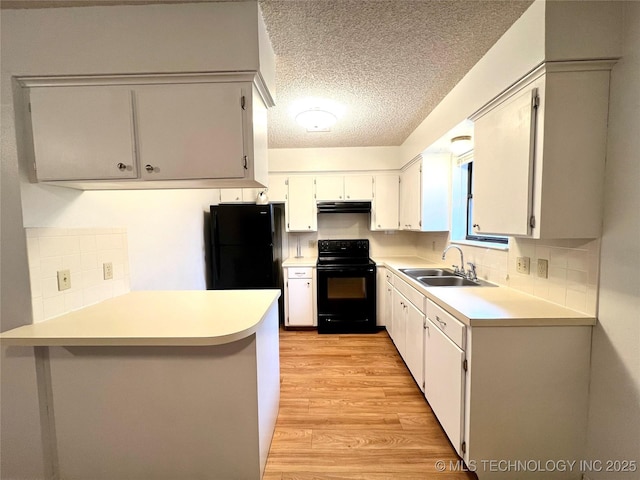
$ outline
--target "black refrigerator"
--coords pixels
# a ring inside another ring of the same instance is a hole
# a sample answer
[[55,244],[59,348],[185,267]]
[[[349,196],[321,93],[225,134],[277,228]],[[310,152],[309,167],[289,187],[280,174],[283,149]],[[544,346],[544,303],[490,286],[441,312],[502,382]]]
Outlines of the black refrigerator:
[[253,289],[276,288],[281,290],[279,305],[281,324],[283,317],[283,294],[281,236],[281,222],[282,212],[279,207],[272,205],[238,204],[210,205],[210,273],[211,289]]

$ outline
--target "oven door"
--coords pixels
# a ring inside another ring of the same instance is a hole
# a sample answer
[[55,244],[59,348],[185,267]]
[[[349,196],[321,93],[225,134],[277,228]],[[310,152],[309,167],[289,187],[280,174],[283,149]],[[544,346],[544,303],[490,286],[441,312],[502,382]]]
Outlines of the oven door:
[[376,266],[365,266],[330,266],[324,265],[317,268],[317,293],[318,329],[319,333],[343,332],[364,332],[375,331],[376,325]]

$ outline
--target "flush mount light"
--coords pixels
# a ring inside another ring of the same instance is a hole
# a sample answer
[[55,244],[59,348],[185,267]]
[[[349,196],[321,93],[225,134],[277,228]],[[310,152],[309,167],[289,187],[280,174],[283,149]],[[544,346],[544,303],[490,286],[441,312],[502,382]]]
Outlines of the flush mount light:
[[296,115],[296,121],[301,125],[309,132],[326,132],[330,131],[332,126],[336,123],[337,119],[336,115],[326,110],[318,108],[313,108],[301,112]]
[[462,136],[457,136],[451,139],[450,149],[453,154],[458,156],[471,150],[473,147],[471,136],[467,135]]
[[290,117],[304,127],[309,132],[329,132],[335,123],[344,117],[346,110],[344,105],[334,100],[321,97],[313,97],[305,97],[292,101],[288,108]]

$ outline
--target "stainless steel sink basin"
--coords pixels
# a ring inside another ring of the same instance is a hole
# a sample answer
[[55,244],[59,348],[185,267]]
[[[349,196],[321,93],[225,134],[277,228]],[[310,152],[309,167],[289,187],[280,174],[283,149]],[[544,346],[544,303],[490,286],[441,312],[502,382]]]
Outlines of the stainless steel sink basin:
[[400,269],[400,271],[413,278],[416,278],[424,276],[432,277],[436,276],[453,276],[453,271],[448,269],[434,268],[409,268],[405,269]]
[[470,286],[476,286],[491,287],[497,285],[481,280],[470,280],[459,275],[455,275],[452,269],[441,268],[408,268],[404,269],[400,269],[400,271],[428,287]]
[[465,278],[458,276],[421,276],[416,278],[420,282],[427,286],[481,286],[481,284],[477,282],[469,280]]

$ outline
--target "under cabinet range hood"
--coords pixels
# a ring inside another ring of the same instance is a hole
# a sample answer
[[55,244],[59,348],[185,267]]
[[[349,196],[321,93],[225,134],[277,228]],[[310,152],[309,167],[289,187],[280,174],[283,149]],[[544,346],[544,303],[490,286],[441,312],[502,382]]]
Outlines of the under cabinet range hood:
[[355,202],[333,201],[331,202],[317,202],[317,213],[371,213],[371,202]]

